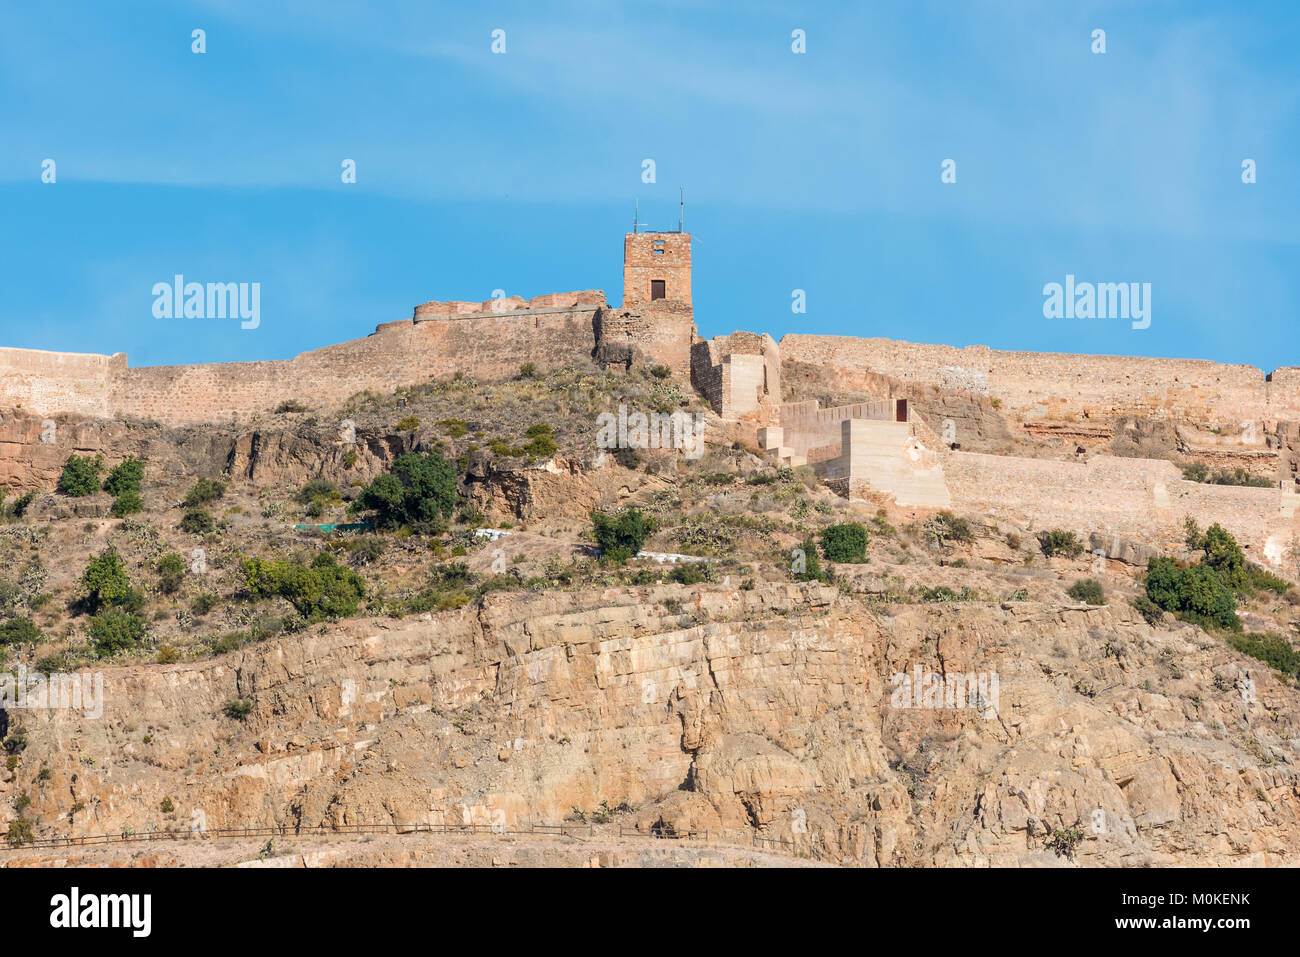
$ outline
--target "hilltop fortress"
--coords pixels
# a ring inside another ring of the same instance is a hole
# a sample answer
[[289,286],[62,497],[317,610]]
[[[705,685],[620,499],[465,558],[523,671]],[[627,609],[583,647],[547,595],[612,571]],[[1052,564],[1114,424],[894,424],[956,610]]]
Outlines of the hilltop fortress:
[[[1240,538],[1253,558],[1295,578],[1300,448],[1300,368],[1261,369],[1205,361],[995,351],[981,345],[959,348],[868,338],[791,334],[780,339],[745,331],[705,340],[697,335],[692,302],[690,233],[634,231],[624,237],[623,303],[612,307],[600,290],[416,306],[410,318],[381,324],[367,337],[313,350],[285,360],[131,368],[126,357],[0,348],[0,407],[40,418],[72,415],[156,421],[167,425],[251,422],[291,400],[334,406],[362,390],[385,391],[454,372],[481,377],[513,376],[527,362],[542,370],[589,358],[604,365],[658,364],[703,395],[736,438],[776,463],[811,466],[823,482],[848,497],[911,510],[951,509],[992,516],[1026,530],[1057,526],[1097,533],[1109,554],[1123,538],[1160,546],[1181,540],[1183,521],[1221,522]],[[1269,481],[1268,488],[1212,485],[1185,480],[1174,460],[1240,468]],[[33,429],[18,430],[7,417],[0,458],[18,459]]]

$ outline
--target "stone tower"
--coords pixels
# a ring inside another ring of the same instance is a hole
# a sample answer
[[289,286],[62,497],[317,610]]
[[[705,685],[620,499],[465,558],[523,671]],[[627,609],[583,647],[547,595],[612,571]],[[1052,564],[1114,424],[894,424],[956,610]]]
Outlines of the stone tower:
[[683,232],[636,232],[625,235],[623,306],[641,305],[662,299],[691,306],[691,235]]

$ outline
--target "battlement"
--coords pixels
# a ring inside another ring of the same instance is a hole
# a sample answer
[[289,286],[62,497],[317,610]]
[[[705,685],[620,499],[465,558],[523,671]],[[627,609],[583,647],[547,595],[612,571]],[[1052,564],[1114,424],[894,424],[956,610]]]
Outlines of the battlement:
[[518,296],[487,299],[481,302],[449,301],[431,301],[416,306],[413,315],[413,321],[463,319],[495,318],[504,315],[581,310],[591,311],[606,306],[605,292],[598,290],[584,290],[574,292],[545,294],[526,300]]

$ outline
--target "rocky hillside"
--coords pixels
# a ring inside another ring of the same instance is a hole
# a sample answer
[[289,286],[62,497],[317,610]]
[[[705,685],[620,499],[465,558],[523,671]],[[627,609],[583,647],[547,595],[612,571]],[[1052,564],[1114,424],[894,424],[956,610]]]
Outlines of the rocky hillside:
[[[113,519],[107,492],[78,497],[54,492],[63,460],[35,467],[14,487],[40,491],[0,528],[2,618],[33,623],[6,646],[7,667],[103,676],[102,712],[6,706],[0,719],[8,760],[0,781],[0,822],[17,846],[0,852],[8,863],[491,863],[768,865],[792,860],[865,866],[1300,864],[1300,697],[1294,673],[1238,651],[1229,638],[1140,605],[1147,552],[1133,543],[1106,543],[1107,556],[1049,554],[1033,530],[1005,528],[979,518],[900,513],[838,498],[803,474],[768,467],[747,449],[723,441],[697,462],[669,452],[605,453],[574,422],[621,395],[669,401],[654,378],[578,372],[484,384],[448,381],[395,397],[360,397],[349,409],[288,411],[263,428],[174,431],[143,423],[66,422],[77,451],[144,458],[143,512]],[[361,823],[498,825],[510,829],[566,821],[590,826],[589,842],[445,839],[398,833],[364,843],[303,833],[262,853],[244,841],[52,850],[21,845],[34,838],[271,826],[340,829]],[[347,503],[409,449],[441,449],[458,467],[459,510],[439,528],[320,533],[291,526],[363,520]],[[249,591],[243,559],[308,559],[322,553],[356,574],[365,592],[352,614],[309,616],[289,600]],[[111,649],[92,640],[84,570],[108,550],[120,557],[145,635]],[[647,550],[690,554],[699,562],[610,564],[596,558],[587,511],[631,505],[656,522]],[[870,532],[864,561],[824,563],[828,581],[793,579],[791,550],[845,521]],[[1293,640],[1295,590],[1240,599],[1245,630]],[[183,500],[201,478],[224,482],[206,529],[185,525]],[[168,584],[159,560],[199,549],[206,560]],[[670,848],[632,835],[709,831],[708,841]],[[553,423],[553,448],[520,449],[537,420]],[[1105,590],[1088,605],[1069,591],[1083,577]],[[334,423],[352,419],[356,448],[340,442]],[[485,525],[510,533],[490,542],[474,530]]]

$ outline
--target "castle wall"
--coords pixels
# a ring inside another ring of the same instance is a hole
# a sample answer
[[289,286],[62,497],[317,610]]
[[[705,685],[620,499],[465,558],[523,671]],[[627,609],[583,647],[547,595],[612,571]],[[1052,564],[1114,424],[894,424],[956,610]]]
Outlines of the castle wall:
[[596,334],[599,342],[612,346],[626,346],[635,348],[650,362],[666,365],[684,379],[690,375],[692,342],[696,338],[693,311],[689,305],[669,300],[660,300],[652,303],[645,303],[634,308],[603,308],[597,318]]
[[110,356],[9,348],[0,348],[0,406],[18,408],[39,415],[51,415],[64,412],[95,416],[111,415],[111,394],[114,380],[126,367],[126,354],[120,353]]
[[1298,530],[1296,496],[1274,489],[1210,485],[1182,480],[1180,471],[1169,461],[1098,456],[1083,463],[952,451],[941,456],[954,510],[992,515],[1032,531],[1059,527],[1080,533],[1086,542],[1089,533],[1099,531],[1154,544],[1168,551],[1179,548],[1184,539],[1184,518],[1191,516],[1204,528],[1217,521],[1236,537],[1250,558],[1264,564],[1265,546],[1291,548]]
[[530,361],[540,369],[562,366],[591,354],[594,342],[593,309],[572,312],[476,319],[472,321],[443,320],[385,323],[375,335],[300,354],[291,360],[223,363],[122,369],[112,382],[110,413],[173,423],[246,419],[253,414],[271,412],[283,401],[296,400],[315,408],[336,406],[360,390],[387,391],[456,372],[485,377],[516,375],[523,364]]
[[778,417],[776,409],[781,395],[781,359],[778,345],[770,336],[739,331],[727,336],[719,336],[709,340],[700,340],[693,345],[690,358],[692,383],[707,399],[715,411],[723,417],[742,417],[775,423]]
[[870,389],[882,374],[902,381],[999,398],[1003,409],[1024,420],[1106,419],[1119,415],[1170,417],[1206,424],[1300,420],[1300,368],[1279,368],[1268,382],[1263,372],[1255,367],[1195,360],[995,351],[983,346],[955,347],[909,343],[885,339],[793,334],[783,337],[780,344],[783,359],[827,367],[841,377],[843,389]]

